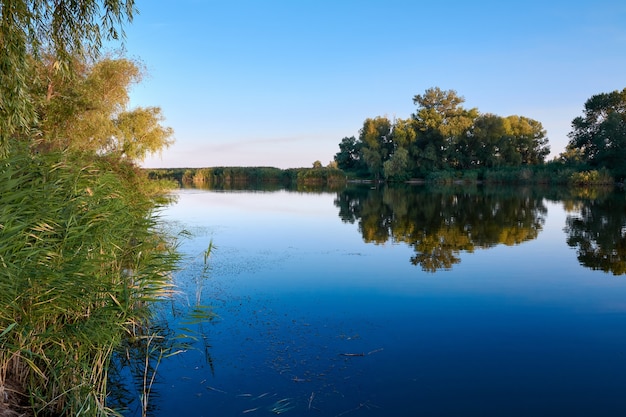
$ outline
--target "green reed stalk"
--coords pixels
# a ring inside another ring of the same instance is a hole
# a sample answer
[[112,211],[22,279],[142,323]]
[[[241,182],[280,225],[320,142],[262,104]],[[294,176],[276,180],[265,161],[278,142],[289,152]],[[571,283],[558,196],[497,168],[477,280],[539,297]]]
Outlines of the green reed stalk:
[[138,171],[124,162],[93,158],[89,160],[68,154],[31,155],[27,151],[17,151],[0,161],[0,389],[10,382],[26,394],[35,413],[41,415],[101,416],[115,413],[106,404],[108,371],[112,353],[123,341],[150,320],[152,303],[168,295],[171,288],[169,273],[175,267],[177,256],[171,245],[158,231],[154,198],[143,191]]

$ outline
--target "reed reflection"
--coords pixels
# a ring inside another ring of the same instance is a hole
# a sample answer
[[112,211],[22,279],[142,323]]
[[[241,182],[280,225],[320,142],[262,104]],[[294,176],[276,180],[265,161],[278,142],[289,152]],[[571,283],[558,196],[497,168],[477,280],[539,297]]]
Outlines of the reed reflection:
[[460,253],[489,248],[499,244],[514,245],[536,238],[545,222],[547,209],[540,195],[535,195],[528,189],[509,189],[505,191],[468,186],[464,188],[458,187],[448,187],[437,189],[422,187],[363,187],[349,188],[339,193],[334,203],[339,209],[339,217],[345,222],[357,222],[364,241],[377,244],[389,242],[406,244],[412,247],[416,253],[409,259],[411,263],[429,272],[451,268],[460,261]]

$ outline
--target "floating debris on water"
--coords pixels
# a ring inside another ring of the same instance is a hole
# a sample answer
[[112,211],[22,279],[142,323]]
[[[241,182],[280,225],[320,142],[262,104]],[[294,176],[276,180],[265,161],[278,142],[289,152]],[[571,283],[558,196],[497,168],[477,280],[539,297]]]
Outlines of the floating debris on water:
[[227,394],[227,392],[210,386],[206,386],[206,389],[209,390],[225,394]]
[[294,408],[296,406],[293,406],[291,402],[291,398],[285,398],[280,400],[279,400],[273,404],[269,411],[273,412],[275,414],[281,414],[286,412]]

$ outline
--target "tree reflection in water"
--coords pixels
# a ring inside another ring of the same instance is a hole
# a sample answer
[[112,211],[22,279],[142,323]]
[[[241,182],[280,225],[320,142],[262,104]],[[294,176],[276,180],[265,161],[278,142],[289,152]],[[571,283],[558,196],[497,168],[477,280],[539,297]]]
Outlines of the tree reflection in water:
[[607,190],[603,192],[596,192],[591,195],[585,195],[578,203],[576,213],[567,216],[565,230],[567,234],[567,241],[568,245],[577,249],[577,258],[581,265],[595,270],[599,270],[616,275],[626,274],[626,201],[623,193],[618,193]]
[[542,196],[527,188],[490,189],[476,186],[431,188],[427,187],[413,187],[409,193],[406,186],[398,187],[352,187],[339,193],[334,203],[339,207],[339,216],[345,222],[357,222],[364,241],[382,245],[387,242],[408,244],[416,251],[410,260],[412,264],[421,266],[424,271],[434,272],[441,269],[449,269],[460,261],[459,253],[492,247],[499,244],[514,245],[536,238],[544,223],[547,212]]

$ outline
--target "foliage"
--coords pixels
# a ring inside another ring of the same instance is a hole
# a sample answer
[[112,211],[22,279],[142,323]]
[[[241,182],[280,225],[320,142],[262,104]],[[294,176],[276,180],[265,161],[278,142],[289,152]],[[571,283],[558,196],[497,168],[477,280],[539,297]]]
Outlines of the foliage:
[[606,168],[620,179],[626,178],[626,160],[624,156],[626,152],[626,88],[621,91],[616,91],[594,95],[585,103],[584,116],[577,117],[572,122],[573,131],[569,134],[570,140],[568,147],[569,154],[578,155],[581,160],[594,168]]
[[614,180],[606,169],[604,169],[599,171],[597,170],[574,172],[570,178],[570,182],[575,185],[603,185],[613,184]]
[[28,396],[34,411],[64,415],[105,415],[111,412],[106,406],[107,374],[111,354],[124,337],[130,337],[149,320],[151,303],[167,295],[170,290],[168,274],[175,266],[178,257],[164,236],[158,233],[158,224],[153,212],[155,205],[152,196],[142,192],[142,173],[126,162],[102,157],[84,159],[67,152],[31,154],[22,147],[0,161],[0,194],[4,197],[0,212],[0,259],[2,263],[0,285],[0,329],[4,330],[0,342],[0,386],[8,379],[17,380]]
[[137,63],[127,59],[96,59],[104,37],[118,39],[123,21],[134,16],[134,0],[75,1],[9,0],[0,3],[0,196],[0,264],[0,392],[9,386],[24,394],[36,415],[106,415],[113,412],[106,405],[108,369],[111,355],[124,338],[135,337],[138,330],[148,328],[151,303],[170,293],[168,273],[174,269],[178,257],[169,241],[159,231],[154,209],[170,200],[163,194],[163,183],[150,182],[133,163],[169,145],[172,130],[161,126],[162,116],[159,107],[127,109],[129,87],[141,79],[142,71]]
[[330,185],[345,182],[345,175],[341,170],[333,168],[328,168],[318,167],[320,168],[304,169],[299,169],[297,173],[297,181],[299,184],[310,185]]
[[366,119],[360,132],[359,141],[363,144],[362,151],[362,158],[366,165],[371,175],[377,179],[383,174],[383,163],[390,157],[393,152],[393,143],[391,140],[391,122],[385,117],[377,117],[373,119]]
[[504,184],[555,184],[565,185],[570,183],[571,177],[575,170],[570,167],[560,163],[551,162],[540,166],[505,167],[494,169],[490,169],[483,171],[482,178],[485,183]]
[[134,0],[93,0],[71,1],[31,0],[4,0],[0,6],[0,151],[6,152],[8,148],[8,140],[16,134],[29,135],[32,125],[36,120],[35,109],[29,91],[31,81],[32,59],[37,60],[42,55],[44,50],[50,50],[53,57],[52,66],[55,72],[70,73],[71,61],[77,56],[95,56],[102,45],[103,38],[118,39],[123,33],[121,29],[123,22],[132,20],[135,11]]
[[154,107],[127,109],[130,87],[141,80],[143,74],[139,63],[125,58],[107,58],[91,63],[76,58],[71,62],[74,68],[71,77],[55,71],[53,57],[47,56],[33,65],[35,73],[31,94],[39,120],[34,128],[38,131],[35,147],[41,150],[75,150],[81,152],[116,155],[123,158],[140,161],[150,154],[160,151],[171,144],[172,129],[161,125],[163,118],[160,108]]
[[368,168],[362,154],[363,143],[359,141],[353,136],[350,137],[344,137],[339,144],[340,151],[335,155],[334,159],[339,169],[357,174],[357,177],[360,174],[368,175]]
[[258,185],[258,186],[271,184],[286,187],[298,184],[332,185],[343,184],[346,180],[346,176],[343,171],[330,164],[326,167],[281,169],[272,167],[221,167],[199,168],[157,169],[147,169],[148,176],[153,179],[167,179],[176,181],[181,185],[214,188],[233,188]]
[[400,181],[405,180],[409,178],[408,171],[408,151],[404,148],[398,148],[393,154],[390,158],[383,163],[383,168],[384,176],[386,180],[391,180]]
[[339,145],[340,151],[334,156],[339,168],[358,176],[365,171],[370,178],[378,179],[383,175],[387,181],[401,181],[411,178],[432,176],[435,171],[490,169],[507,166],[535,166],[543,164],[549,152],[548,141],[541,123],[523,116],[502,117],[491,114],[480,114],[477,109],[465,109],[462,105],[465,99],[452,90],[444,91],[435,87],[426,90],[423,95],[417,95],[412,99],[418,107],[410,119],[396,119],[391,121],[385,117],[367,118],[359,132],[359,137],[344,137]]

